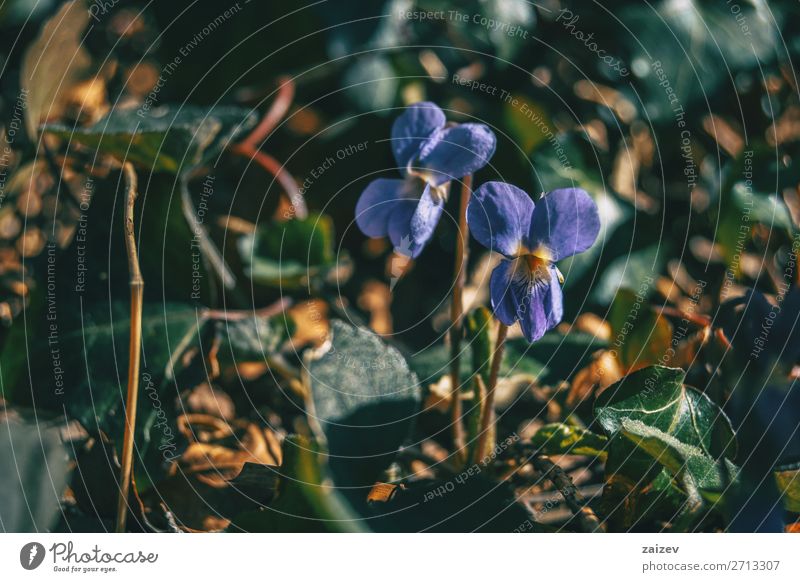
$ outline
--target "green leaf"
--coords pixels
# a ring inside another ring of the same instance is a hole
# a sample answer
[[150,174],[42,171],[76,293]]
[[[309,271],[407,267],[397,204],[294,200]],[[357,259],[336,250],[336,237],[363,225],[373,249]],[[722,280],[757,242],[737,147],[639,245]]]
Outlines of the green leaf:
[[631,373],[598,395],[595,405],[595,417],[610,438],[606,468],[607,485],[603,497],[603,506],[609,513],[609,519],[621,529],[630,527],[647,514],[657,514],[668,519],[682,508],[687,498],[691,500],[690,506],[694,506],[700,495],[711,501],[716,501],[720,481],[723,477],[718,461],[724,458],[730,479],[735,478],[735,469],[727,459],[736,456],[735,436],[729,421],[720,408],[705,395],[684,385],[685,373],[680,369],[652,366]]
[[733,187],[731,193],[731,199],[735,208],[739,211],[737,215],[739,224],[742,224],[742,212],[748,212],[750,220],[759,222],[770,227],[782,228],[790,233],[795,230],[789,210],[783,201],[776,194],[764,192],[754,192],[752,188],[748,188],[743,182],[737,182]]
[[661,243],[618,257],[607,266],[595,287],[592,298],[599,303],[609,305],[615,300],[617,292],[621,289],[627,289],[647,297],[655,286],[655,281],[663,266],[667,255],[664,241]]
[[645,294],[650,287],[646,284],[638,294],[628,289],[621,289],[617,294],[612,304],[609,319],[612,329],[612,336],[616,339],[619,359],[625,369],[631,370],[658,363],[668,352],[671,345],[673,332],[672,326],[668,320],[660,314],[653,311],[646,299]]
[[[451,356],[449,346],[440,343],[410,356],[409,361],[410,368],[417,376],[422,384],[426,386],[437,382],[444,376],[449,374],[449,364]],[[471,351],[469,347],[461,345],[465,352],[460,359],[460,376],[462,383],[468,381],[472,375]]]
[[685,444],[697,447],[705,454],[713,458],[727,457],[732,459],[736,453],[736,443],[733,430],[724,412],[704,394],[684,385],[685,373],[682,369],[652,366],[630,374],[611,386],[597,397],[595,405],[595,416],[608,435],[612,437],[621,430],[623,420],[637,420],[673,436]]
[[[126,301],[115,301],[109,305],[97,304],[71,317],[66,314],[59,321],[54,343],[49,342],[49,335],[33,341],[30,350],[30,362],[47,362],[47,365],[29,366],[38,405],[63,406],[87,428],[104,430],[113,439],[120,437],[123,431],[122,404],[126,394],[130,319],[130,304]],[[203,322],[195,308],[183,305],[146,303],[143,308],[142,329],[142,374],[140,400],[140,421],[144,422],[155,409],[145,404],[151,401],[147,393],[149,383],[146,379],[149,373],[155,386],[159,385],[181,348],[196,336]],[[166,404],[165,394],[160,393],[161,406]]]
[[503,111],[505,120],[525,153],[529,154],[547,139],[552,124],[545,110],[537,103],[529,100],[521,94],[515,94],[510,101],[504,101]]
[[[568,336],[555,333],[548,334],[533,345],[523,339],[508,339],[500,371],[500,378],[518,376],[549,383],[564,380],[583,367],[582,363],[588,362],[593,351],[606,346],[606,342],[588,334],[573,331]],[[449,364],[451,356],[449,347],[441,344],[426,349],[414,355],[409,360],[412,369],[425,385],[437,382],[444,376],[449,374]],[[477,365],[486,355],[486,345],[483,339],[474,346],[469,338],[462,346],[463,353],[460,362],[460,374],[462,383],[468,383],[472,378]],[[488,375],[488,370],[481,367],[481,372]],[[478,349],[479,353],[474,353],[474,348]]]
[[795,513],[800,513],[800,463],[795,463],[777,467],[774,472],[775,479],[779,490],[783,496],[783,500],[786,510]]
[[[732,4],[689,0],[679,3],[669,0],[662,0],[653,4],[630,3],[619,11],[619,17],[626,29],[636,31],[636,35],[623,37],[623,41],[628,47],[632,69],[644,86],[640,91],[647,106],[648,116],[656,120],[672,121],[674,105],[661,84],[665,77],[675,95],[675,102],[687,108],[712,94],[717,87],[741,69],[753,66],[767,58],[771,48],[778,40],[776,36],[780,30],[780,12],[771,9],[766,0],[747,0],[737,3],[737,14],[732,13]],[[659,63],[663,73],[657,76],[651,63]],[[725,67],[719,66],[724,59]]]
[[665,432],[636,420],[625,419],[622,423],[621,433],[666,468],[672,475],[680,479],[684,475],[690,479],[704,497],[711,501],[717,501],[725,487],[736,480],[738,468],[726,459],[727,475],[723,474],[718,462],[699,447],[688,444]]
[[596,350],[607,346],[607,342],[587,333],[572,331],[567,334],[549,333],[532,345],[523,338],[507,339],[501,375],[521,374],[530,376],[540,383],[553,385],[569,379],[588,364],[592,355]]
[[541,427],[531,439],[532,446],[540,449],[543,453],[552,455],[556,454],[585,455],[605,459],[607,455],[608,438],[588,430],[560,423],[551,423]]
[[400,353],[371,332],[353,327],[336,319],[332,324],[332,338],[329,346],[309,363],[310,389],[309,414],[318,424],[318,430],[325,439],[331,456],[331,469],[337,485],[350,487],[371,485],[379,478],[381,471],[387,468],[399,447],[411,432],[414,419],[419,409],[421,397],[417,379]]
[[296,219],[285,222],[271,221],[260,225],[255,233],[241,238],[239,244],[240,254],[245,265],[248,277],[261,284],[285,288],[300,288],[316,277],[324,274],[335,266],[333,221],[326,215],[313,214],[304,219]]
[[478,307],[468,314],[465,320],[466,341],[471,353],[471,366],[473,374],[480,373],[488,384],[493,344],[490,335],[492,316],[491,311],[484,307]]
[[255,115],[245,109],[225,106],[207,108],[185,105],[166,105],[153,109],[114,109],[105,117],[89,127],[71,127],[55,124],[45,125],[42,130],[113,156],[120,160],[128,160],[144,168],[176,174],[180,174],[210,160],[229,144],[233,138],[254,126],[256,121]]
[[261,510],[244,512],[233,520],[228,531],[263,532],[362,532],[367,530],[358,514],[354,512],[344,497],[333,487],[327,474],[327,464],[323,447],[315,440],[299,435],[289,435],[283,443],[283,464],[276,471],[279,476],[277,499]]
[[0,521],[4,532],[33,532],[52,531],[61,513],[61,494],[65,490],[70,469],[68,465],[68,452],[61,439],[61,427],[54,422],[44,419],[40,411],[30,414],[30,418],[18,417],[17,410],[7,409],[3,412],[7,415],[0,423],[0,472],[3,476],[2,491],[0,495]]
[[383,55],[369,54],[360,57],[345,71],[343,79],[344,92],[359,109],[370,112],[391,107],[394,103],[397,94],[398,82],[398,76],[390,62]]
[[[38,409],[65,410],[90,431],[102,430],[119,446],[124,428],[123,404],[126,397],[130,326],[130,303],[124,299],[107,303],[79,304],[74,313],[65,310],[69,303],[65,295],[63,310],[29,313],[27,325],[30,335],[22,340],[27,343],[29,359],[16,374],[17,383],[9,393],[18,401],[25,395],[32,398]],[[252,317],[226,323],[210,319],[207,309],[186,304],[146,302],[143,307],[142,330],[142,354],[137,435],[137,444],[143,452],[151,442],[158,446],[174,444],[174,405],[180,389],[206,379],[207,373],[200,359],[206,356],[212,332],[216,332],[222,341],[220,355],[233,360],[259,358],[272,354],[286,336],[279,321]],[[3,350],[4,383],[11,381],[5,353],[26,352],[24,343]],[[188,353],[194,354],[187,367],[182,356]]]
[[269,318],[265,317],[251,316],[246,318],[214,322],[217,334],[223,340],[223,344],[219,351],[220,357],[231,363],[251,360],[263,360],[278,351],[283,343],[292,333],[292,326],[290,322],[280,317]]

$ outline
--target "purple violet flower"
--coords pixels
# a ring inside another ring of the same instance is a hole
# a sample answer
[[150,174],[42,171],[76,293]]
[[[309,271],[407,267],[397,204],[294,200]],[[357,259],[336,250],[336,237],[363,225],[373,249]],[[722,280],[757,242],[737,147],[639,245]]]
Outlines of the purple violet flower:
[[420,102],[410,106],[395,121],[392,130],[392,149],[404,179],[376,179],[367,186],[356,205],[356,222],[364,234],[371,237],[389,237],[396,251],[413,258],[417,257],[430,239],[440,218],[448,195],[450,180],[459,179],[484,167],[494,153],[496,142],[495,134],[485,124],[467,123],[447,126],[444,112],[432,102]]
[[600,221],[597,207],[592,199],[585,191],[575,188],[559,189],[544,195],[536,205],[523,190],[502,182],[487,182],[475,191],[469,204],[467,217],[470,230],[475,238],[484,246],[503,255],[505,259],[493,271],[490,281],[490,295],[494,314],[506,326],[519,321],[524,335],[531,342],[540,339],[546,331],[556,326],[563,317],[562,275],[554,263],[562,259],[584,251],[591,247],[599,233]]

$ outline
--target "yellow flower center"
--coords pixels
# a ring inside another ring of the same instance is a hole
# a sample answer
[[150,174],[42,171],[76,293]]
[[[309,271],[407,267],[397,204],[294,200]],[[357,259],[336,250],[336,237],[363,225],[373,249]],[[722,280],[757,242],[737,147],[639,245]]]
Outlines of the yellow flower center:
[[[541,245],[534,249],[529,249],[520,243],[517,253],[515,271],[517,275],[523,276],[535,284],[540,282],[549,283],[551,279],[551,275],[552,255],[548,249]],[[556,268],[556,272],[560,283],[563,284],[563,276]]]
[[441,185],[437,186],[435,184],[435,178],[436,174],[420,168],[413,168],[410,163],[407,168],[408,175],[417,178],[422,181],[422,183],[430,186],[432,198],[438,203],[443,203],[447,201],[449,193],[450,182],[448,181]]

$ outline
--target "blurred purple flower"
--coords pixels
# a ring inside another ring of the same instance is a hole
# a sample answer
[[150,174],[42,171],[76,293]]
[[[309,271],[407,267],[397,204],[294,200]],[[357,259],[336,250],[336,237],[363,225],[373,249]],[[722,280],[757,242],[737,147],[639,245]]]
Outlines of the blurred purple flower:
[[525,337],[530,341],[536,341],[561,321],[563,314],[562,276],[554,262],[584,251],[591,247],[599,233],[600,221],[596,204],[586,192],[578,188],[559,189],[546,194],[536,205],[524,191],[503,182],[488,182],[477,189],[470,202],[468,210],[468,223],[473,236],[484,246],[507,257],[493,271],[490,282],[491,303],[496,317],[507,326],[519,321]]
[[469,123],[447,126],[444,112],[432,102],[420,102],[410,106],[394,123],[392,130],[392,147],[394,155],[404,179],[376,179],[367,186],[356,205],[356,222],[364,234],[371,237],[389,237],[398,253],[416,258],[430,239],[441,216],[448,193],[450,180],[459,179],[484,167],[494,153],[496,142],[495,134],[485,124]]

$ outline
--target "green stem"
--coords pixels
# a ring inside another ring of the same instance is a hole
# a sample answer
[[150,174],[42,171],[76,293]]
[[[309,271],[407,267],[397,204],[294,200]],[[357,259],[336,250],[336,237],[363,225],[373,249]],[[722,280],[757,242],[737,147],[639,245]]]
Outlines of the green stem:
[[450,374],[451,382],[451,420],[454,454],[460,465],[466,460],[465,442],[460,394],[460,364],[461,338],[463,334],[463,291],[465,284],[469,234],[467,222],[467,209],[471,195],[472,183],[472,175],[466,175],[463,180],[461,191],[460,206],[455,258],[451,310],[450,344],[451,348]]
[[494,410],[494,396],[505,346],[505,341],[507,336],[508,328],[505,324],[499,323],[496,342],[491,365],[489,380],[486,392],[486,398],[482,408],[481,421],[478,439],[478,443],[475,449],[475,455],[474,462],[479,463],[489,451],[485,451],[489,439],[491,423],[493,422]]

